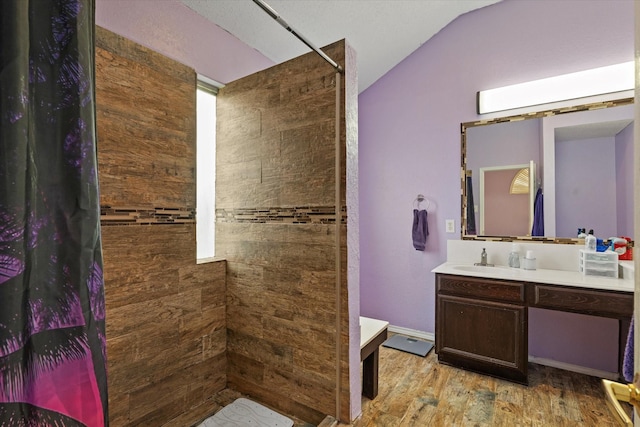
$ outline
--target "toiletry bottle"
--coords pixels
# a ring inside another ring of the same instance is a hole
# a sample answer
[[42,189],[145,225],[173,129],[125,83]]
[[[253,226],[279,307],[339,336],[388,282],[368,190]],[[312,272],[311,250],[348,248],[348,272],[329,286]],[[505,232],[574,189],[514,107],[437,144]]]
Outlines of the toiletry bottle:
[[526,253],[525,257],[523,260],[522,268],[526,270],[536,270],[537,266],[536,265],[536,259],[534,254],[532,250],[527,250]]
[[516,268],[520,268],[520,262],[519,245],[518,245],[514,243],[513,242],[511,251],[509,255],[508,263],[509,267]]
[[619,253],[619,257],[625,254],[626,250],[627,242],[624,238],[616,237],[612,237],[608,240],[610,240],[610,246],[609,250]]
[[483,266],[487,264],[487,254],[485,248],[483,248],[481,255],[481,265],[483,265]]
[[585,250],[595,252],[596,250],[597,239],[596,238],[592,233],[593,230],[590,230],[590,234],[587,235],[585,239]]
[[585,232],[585,228],[579,228],[578,233],[578,238],[586,238],[587,234]]
[[619,260],[633,260],[633,243],[630,237],[623,236],[622,239],[626,240],[626,246],[625,251],[621,254],[619,254]]

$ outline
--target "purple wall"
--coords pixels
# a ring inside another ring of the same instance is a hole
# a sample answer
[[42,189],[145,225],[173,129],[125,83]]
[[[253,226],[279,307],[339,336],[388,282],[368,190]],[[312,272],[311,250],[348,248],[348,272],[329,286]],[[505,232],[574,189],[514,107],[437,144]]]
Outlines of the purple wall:
[[480,167],[503,166],[517,164],[528,164],[530,160],[534,160],[538,165],[540,161],[541,143],[540,118],[515,122],[494,124],[486,126],[471,127],[467,129],[467,169],[471,169],[476,177]]
[[617,319],[602,318],[574,313],[556,312],[533,308],[529,312],[529,354],[535,357],[559,361],[565,363],[611,372],[617,372],[618,324]]
[[578,228],[593,229],[596,237],[605,239],[617,235],[616,213],[615,142],[615,137],[605,137],[555,142],[556,164],[555,186],[556,192],[556,235],[562,237],[576,237]]
[[634,156],[633,151],[634,144],[633,139],[634,125],[630,124],[616,136],[615,142],[616,148],[615,158],[616,178],[616,186],[617,192],[616,196],[617,206],[617,236],[621,236],[634,237],[634,199],[633,184],[634,180],[633,167]]
[[[393,325],[434,333],[434,275],[429,271],[446,260],[446,240],[459,238],[459,234],[445,234],[445,219],[454,218],[459,231],[460,206],[460,123],[478,119],[475,109],[476,91],[601,66],[634,60],[634,9],[632,0],[552,1],[505,1],[462,15],[361,94],[359,99],[361,283],[361,315],[388,320]],[[432,200],[432,211],[429,216],[429,235],[426,252],[415,251],[411,244],[411,203],[420,192]],[[548,357],[563,360],[568,352],[561,346],[563,338],[531,325],[531,354],[536,354],[538,336],[549,347],[557,347]],[[610,330],[610,323],[602,321],[588,327]],[[559,314],[545,311],[543,318],[562,320]],[[605,356],[600,364],[594,363],[593,368],[604,369],[608,366]],[[579,333],[582,324],[577,322],[574,333]]]
[[214,25],[178,1],[174,0],[96,0],[96,24],[191,67],[198,73],[221,83],[229,82],[274,65],[272,61],[219,27]]

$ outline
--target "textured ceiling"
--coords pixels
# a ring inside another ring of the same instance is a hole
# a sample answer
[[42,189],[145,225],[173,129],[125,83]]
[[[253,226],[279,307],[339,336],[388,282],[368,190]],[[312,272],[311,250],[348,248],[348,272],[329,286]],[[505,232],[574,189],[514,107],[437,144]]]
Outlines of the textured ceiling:
[[[458,16],[472,10],[496,3],[501,0],[264,0],[287,24],[316,46],[321,47],[342,39],[346,40],[356,51],[358,62],[359,88],[361,92],[390,70]],[[181,0],[185,5],[227,31],[275,62],[279,63],[308,52],[309,48],[279,24],[251,0]]]

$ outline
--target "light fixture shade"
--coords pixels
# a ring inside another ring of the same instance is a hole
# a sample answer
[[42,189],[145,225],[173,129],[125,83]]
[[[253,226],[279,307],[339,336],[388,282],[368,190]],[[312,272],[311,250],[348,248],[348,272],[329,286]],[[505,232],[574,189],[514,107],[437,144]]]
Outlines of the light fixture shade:
[[603,67],[517,84],[478,92],[477,99],[477,106],[478,114],[482,114],[562,101],[630,90],[635,88],[634,75],[634,61]]

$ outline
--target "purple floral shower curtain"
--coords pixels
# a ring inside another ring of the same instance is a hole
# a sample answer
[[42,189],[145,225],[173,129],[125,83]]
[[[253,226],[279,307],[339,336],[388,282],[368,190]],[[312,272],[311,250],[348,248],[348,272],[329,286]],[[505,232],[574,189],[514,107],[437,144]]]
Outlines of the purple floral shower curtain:
[[108,426],[104,294],[99,216],[94,101],[94,0],[0,0],[0,349],[0,426]]

